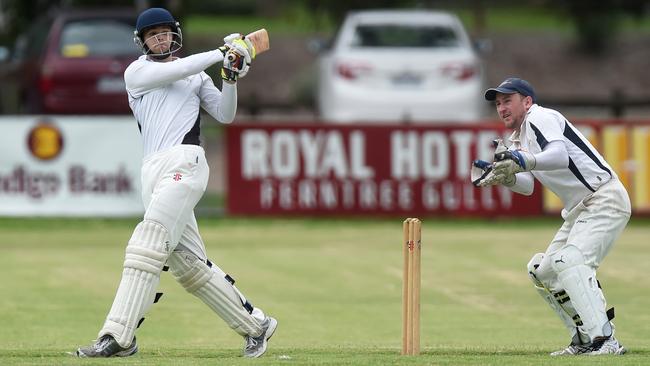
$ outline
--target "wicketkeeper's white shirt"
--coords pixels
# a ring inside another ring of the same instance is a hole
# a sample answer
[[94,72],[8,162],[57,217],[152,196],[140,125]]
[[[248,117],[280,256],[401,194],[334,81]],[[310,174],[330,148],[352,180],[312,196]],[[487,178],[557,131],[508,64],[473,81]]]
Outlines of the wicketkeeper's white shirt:
[[204,71],[208,67],[223,60],[223,54],[217,50],[197,54],[167,62],[157,62],[149,60],[143,55],[129,65],[124,74],[130,106],[141,130],[143,142],[144,158],[156,152],[181,144],[190,130],[195,129],[192,133],[198,133],[199,113],[201,107],[217,120],[223,123],[231,123],[236,113],[237,99],[236,84],[223,83],[222,91],[216,88],[212,80]]
[[585,137],[559,112],[534,104],[529,110],[519,132],[515,131],[510,138],[513,144],[511,148],[524,150],[536,154],[540,153],[549,142],[556,141],[563,141],[569,156],[568,167],[555,170],[534,170],[529,172],[546,187],[555,193],[563,201],[565,212],[569,211],[587,196],[593,193],[601,186],[613,178],[617,179],[616,174],[601,155]]

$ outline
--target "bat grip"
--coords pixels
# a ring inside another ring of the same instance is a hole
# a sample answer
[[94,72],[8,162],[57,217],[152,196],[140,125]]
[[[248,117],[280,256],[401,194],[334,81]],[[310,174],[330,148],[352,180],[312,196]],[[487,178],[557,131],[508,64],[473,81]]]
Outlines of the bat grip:
[[240,70],[241,70],[244,65],[244,57],[234,52],[232,52],[227,54],[226,58],[229,62],[232,65],[236,68]]

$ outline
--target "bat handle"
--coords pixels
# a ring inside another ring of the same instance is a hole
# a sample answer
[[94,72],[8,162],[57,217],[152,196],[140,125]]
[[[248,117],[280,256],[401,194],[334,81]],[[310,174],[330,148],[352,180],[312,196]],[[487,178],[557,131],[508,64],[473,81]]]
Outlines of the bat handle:
[[243,56],[239,55],[238,53],[232,52],[233,53],[229,53],[226,57],[227,59],[230,63],[232,65],[238,69],[241,69],[244,65],[244,61],[245,63]]

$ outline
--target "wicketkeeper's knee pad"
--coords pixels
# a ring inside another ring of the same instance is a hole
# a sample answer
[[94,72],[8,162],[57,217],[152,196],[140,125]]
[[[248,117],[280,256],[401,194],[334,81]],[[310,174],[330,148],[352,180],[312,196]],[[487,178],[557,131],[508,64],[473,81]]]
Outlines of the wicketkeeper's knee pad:
[[154,301],[156,289],[158,285],[160,274],[169,254],[170,238],[167,229],[159,223],[145,219],[137,225],[127,245],[122,278],[111,309],[99,336],[110,333],[122,347],[130,345],[137,327],[142,318]]
[[545,253],[537,253],[532,257],[527,266],[530,279],[532,280],[539,295],[548,303],[551,308],[560,318],[572,336],[578,344],[582,343],[579,332],[577,327],[582,325],[580,318],[570,302],[564,290],[553,292],[550,289],[556,285],[556,274],[549,264],[547,259],[542,267],[542,262],[545,258]]
[[581,327],[589,336],[591,340],[600,336],[608,336],[612,334],[612,328],[605,310],[605,302],[597,281],[595,269],[585,264],[585,259],[580,249],[572,245],[568,245],[553,255],[551,264],[558,277],[559,282],[570,298],[571,303],[579,315],[583,324]]
[[557,284],[557,276],[553,269],[549,264],[549,262],[544,253],[537,253],[532,257],[527,266],[528,273],[531,280],[535,285],[537,287],[545,287],[549,289],[555,288]]
[[543,285],[537,277],[537,270],[539,267],[543,258],[544,258],[544,254],[542,253],[536,253],[527,264],[527,270],[530,278],[537,287],[543,287]]
[[576,266],[585,264],[585,258],[581,250],[577,247],[573,245],[567,245],[552,255],[551,260],[551,265],[554,271],[558,274],[566,269]]
[[234,286],[234,281],[217,267],[208,261],[203,261],[191,252],[176,249],[171,255],[168,262],[171,272],[177,281],[190,293],[198,297],[225,321],[233,330],[242,335],[259,335],[261,331],[259,323],[251,314],[253,307]]

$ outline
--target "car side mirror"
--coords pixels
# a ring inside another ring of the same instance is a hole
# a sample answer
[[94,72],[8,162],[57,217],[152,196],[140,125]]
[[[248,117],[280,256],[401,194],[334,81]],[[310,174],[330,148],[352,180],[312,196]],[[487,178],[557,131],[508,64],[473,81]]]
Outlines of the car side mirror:
[[484,55],[489,53],[491,52],[493,48],[493,44],[491,39],[483,38],[481,39],[477,39],[473,41],[473,47],[476,52],[480,55]]
[[311,53],[316,54],[320,54],[329,51],[331,47],[331,42],[332,41],[321,38],[312,38],[307,41],[307,48]]
[[8,48],[4,46],[0,46],[0,63],[3,63],[8,61],[10,56],[10,53],[9,48]]

